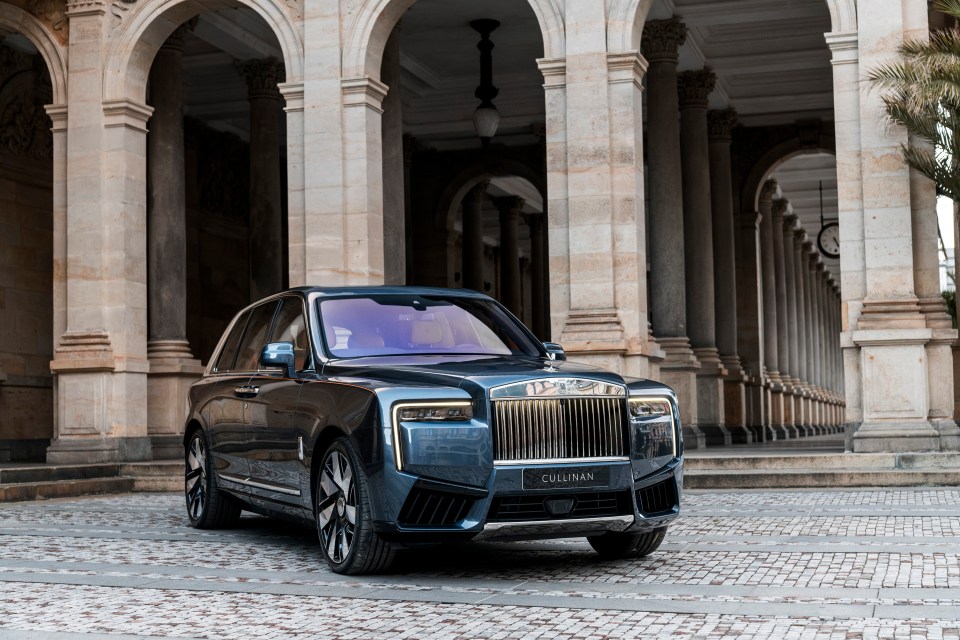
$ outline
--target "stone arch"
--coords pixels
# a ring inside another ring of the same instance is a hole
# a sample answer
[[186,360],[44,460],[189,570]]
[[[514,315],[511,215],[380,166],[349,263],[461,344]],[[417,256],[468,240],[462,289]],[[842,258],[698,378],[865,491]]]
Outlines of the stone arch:
[[856,0],[825,0],[831,17],[832,32],[836,33],[857,31],[857,17]]
[[491,178],[507,176],[516,176],[522,178],[532,184],[539,192],[546,206],[547,201],[544,177],[538,174],[536,169],[515,160],[506,159],[494,162],[484,162],[476,163],[463,169],[450,181],[449,185],[440,198],[436,212],[435,224],[437,228],[452,229],[457,208],[469,190],[482,181]]
[[[368,77],[379,80],[383,50],[392,30],[403,14],[417,0],[365,0],[346,28],[342,59],[342,78]],[[540,26],[545,58],[561,58],[565,56],[565,40],[562,14],[556,0],[526,0],[536,16]]]
[[[608,20],[607,41],[608,51],[615,52],[639,50],[643,26],[653,0],[613,0]],[[856,0],[825,0],[831,17],[832,33],[857,31],[857,19]]]
[[790,138],[770,147],[753,164],[742,184],[742,193],[744,197],[742,206],[751,211],[757,211],[759,206],[759,197],[765,180],[781,165],[795,156],[812,153],[824,153],[836,155],[835,141],[832,135],[821,134],[815,143],[804,142],[798,137]]
[[0,25],[6,26],[22,34],[29,39],[43,57],[51,78],[53,104],[61,105],[67,103],[67,68],[65,52],[63,48],[50,33],[45,26],[33,16],[19,8],[7,3],[0,3]]
[[304,51],[302,37],[282,4],[267,0],[222,0],[211,2],[196,0],[151,0],[133,6],[111,47],[104,69],[104,101],[127,99],[144,102],[148,75],[156,53],[164,42],[180,24],[201,13],[237,6],[242,6],[251,9],[269,25],[281,47],[287,83],[303,81]]

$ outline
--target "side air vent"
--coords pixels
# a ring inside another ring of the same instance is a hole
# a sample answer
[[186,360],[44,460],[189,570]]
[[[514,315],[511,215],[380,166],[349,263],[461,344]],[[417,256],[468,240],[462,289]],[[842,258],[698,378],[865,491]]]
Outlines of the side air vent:
[[415,487],[410,493],[399,514],[399,523],[403,526],[451,526],[455,525],[465,518],[475,499],[470,497],[423,489]]
[[637,490],[637,501],[641,512],[647,516],[672,512],[677,506],[678,500],[675,481],[672,477],[661,482]]

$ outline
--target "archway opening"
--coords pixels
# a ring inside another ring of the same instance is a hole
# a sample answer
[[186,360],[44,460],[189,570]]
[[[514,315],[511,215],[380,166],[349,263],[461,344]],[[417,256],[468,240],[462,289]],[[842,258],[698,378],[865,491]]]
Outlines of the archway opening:
[[42,461],[53,434],[53,383],[49,365],[53,352],[53,179],[51,122],[43,107],[53,101],[50,74],[36,46],[21,33],[7,30],[0,26],[0,408],[0,461]]
[[[387,281],[424,285],[465,286],[465,273],[484,273],[472,286],[502,300],[509,293],[516,314],[545,333],[538,318],[547,317],[546,300],[533,301],[532,296],[529,227],[522,216],[534,214],[545,218],[546,151],[544,141],[545,108],[542,76],[535,61],[545,52],[540,24],[530,4],[499,0],[479,5],[463,0],[419,0],[409,8],[386,44],[380,78],[392,88],[384,104],[383,126],[384,164],[384,216]],[[474,95],[480,81],[480,34],[469,24],[476,19],[496,20],[500,23],[491,33],[492,83],[499,90],[493,101],[499,114],[499,125],[489,145],[483,144],[474,127],[473,115],[481,100]],[[482,198],[482,223],[465,230],[462,213],[468,183],[489,179],[489,195]],[[505,204],[507,197],[521,197],[525,202],[505,219],[516,219],[517,233],[503,236],[498,228],[501,215],[493,203]],[[475,229],[483,229],[473,245],[492,247],[496,253],[469,257],[477,263],[464,268],[462,249]],[[501,245],[504,237],[517,244],[505,250]],[[400,249],[390,233],[403,237]],[[539,233],[546,234],[546,224],[536,224]],[[506,255],[512,255],[510,264],[503,264]]]

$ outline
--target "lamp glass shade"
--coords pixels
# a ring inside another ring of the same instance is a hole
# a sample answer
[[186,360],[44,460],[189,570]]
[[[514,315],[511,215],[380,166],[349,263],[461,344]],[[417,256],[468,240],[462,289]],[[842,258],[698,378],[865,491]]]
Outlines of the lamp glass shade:
[[473,115],[473,121],[476,133],[481,138],[492,138],[496,133],[499,123],[500,117],[497,109],[492,106],[481,106],[476,109]]

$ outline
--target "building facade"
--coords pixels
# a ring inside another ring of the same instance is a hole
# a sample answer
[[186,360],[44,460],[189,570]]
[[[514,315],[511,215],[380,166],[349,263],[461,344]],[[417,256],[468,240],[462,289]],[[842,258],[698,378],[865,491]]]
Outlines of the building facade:
[[186,388],[198,377],[223,328],[239,307],[285,286],[399,283],[476,288],[496,296],[543,338],[561,342],[571,357],[669,383],[680,395],[687,446],[724,445],[847,431],[854,452],[958,450],[953,350],[957,337],[940,295],[934,188],[900,160],[905,133],[885,123],[881,101],[862,78],[907,39],[924,37],[943,20],[919,0],[812,0],[697,2],[690,0],[215,0],[0,0],[0,459],[68,463],[179,457]]

